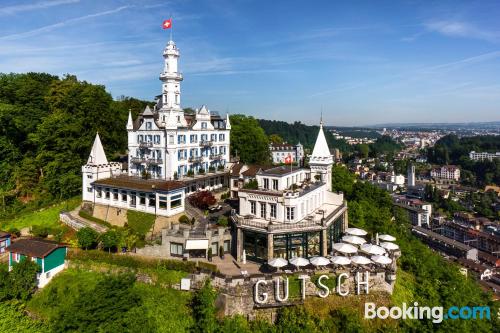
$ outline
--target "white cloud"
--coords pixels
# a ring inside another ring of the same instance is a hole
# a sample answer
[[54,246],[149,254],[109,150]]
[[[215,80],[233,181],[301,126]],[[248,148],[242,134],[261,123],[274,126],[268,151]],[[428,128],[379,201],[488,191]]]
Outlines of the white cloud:
[[471,24],[466,22],[452,21],[432,21],[424,24],[427,30],[441,34],[446,36],[468,38],[484,40],[491,42],[496,42],[500,41],[500,32],[496,31],[490,31],[481,29]]
[[133,7],[134,6],[122,6],[114,9],[96,13],[74,18],[63,21],[53,24],[42,27],[32,30],[20,33],[13,34],[0,37],[0,40],[16,40],[37,35],[41,33],[47,32],[67,26],[67,25],[102,16],[114,14],[126,9]]
[[42,1],[34,3],[9,6],[0,8],[0,15],[6,15],[15,14],[19,12],[25,13],[24,12],[36,10],[40,9],[44,9],[57,6],[76,3],[80,3],[80,0],[55,0],[51,1]]

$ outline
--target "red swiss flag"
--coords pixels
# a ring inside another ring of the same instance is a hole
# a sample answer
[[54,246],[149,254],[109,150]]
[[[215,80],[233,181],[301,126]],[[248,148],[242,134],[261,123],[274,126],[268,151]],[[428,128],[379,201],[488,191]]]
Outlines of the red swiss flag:
[[164,20],[162,26],[163,29],[167,29],[171,28],[172,24],[172,20],[171,18],[167,20]]
[[291,164],[292,162],[292,156],[289,154],[285,159],[285,164]]

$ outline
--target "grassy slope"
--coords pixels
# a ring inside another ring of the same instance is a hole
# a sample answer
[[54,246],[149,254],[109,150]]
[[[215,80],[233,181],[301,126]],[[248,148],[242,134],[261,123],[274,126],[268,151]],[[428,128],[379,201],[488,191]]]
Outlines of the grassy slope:
[[36,211],[24,214],[19,217],[12,219],[0,221],[0,229],[5,230],[12,228],[22,229],[23,228],[30,227],[34,225],[43,225],[49,227],[57,227],[59,224],[59,214],[61,210],[71,210],[78,206],[81,201],[81,197],[75,197],[46,208]]
[[[147,316],[155,320],[158,328],[158,332],[185,332],[192,323],[192,318],[188,307],[191,295],[187,293],[167,288],[163,288],[157,285],[152,285],[136,282],[133,288],[137,288],[142,296],[142,312]],[[92,290],[102,277],[104,273],[100,273],[89,271],[74,269],[68,269],[54,278],[49,285],[40,292],[36,294],[32,300],[28,303],[28,310],[33,314],[49,322],[55,315],[59,309],[67,306],[84,290]]]

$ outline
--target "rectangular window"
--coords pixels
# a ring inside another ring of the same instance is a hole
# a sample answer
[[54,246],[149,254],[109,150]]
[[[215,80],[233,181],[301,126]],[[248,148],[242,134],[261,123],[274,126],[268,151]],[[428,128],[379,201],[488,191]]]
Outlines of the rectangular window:
[[183,246],[183,244],[177,243],[170,243],[170,254],[173,256],[182,256],[184,251]]
[[87,177],[88,179],[92,179],[94,177],[92,175],[88,175]]
[[224,141],[225,139],[225,135],[223,134],[219,134],[219,141]]
[[263,185],[264,189],[269,189],[269,180],[268,178],[264,178],[263,181]]
[[217,141],[217,137],[216,134],[211,134],[211,141]]
[[264,202],[260,202],[260,217],[264,219],[266,218],[266,205],[268,205]]
[[122,191],[121,194],[121,200],[125,202],[127,201],[127,193],[126,191]]
[[101,198],[102,196],[102,189],[99,187],[98,186],[96,193],[97,198]]
[[92,187],[88,187],[87,190],[90,194],[92,191]]
[[146,122],[146,128],[147,130],[151,130],[152,128],[152,123],[150,122]]
[[212,250],[212,254],[213,256],[217,256],[218,254],[218,244],[217,242],[213,242],[211,245]]
[[277,179],[273,179],[272,182],[273,186],[273,190],[278,190],[278,181]]
[[136,192],[131,192],[130,195],[130,205],[134,207],[136,206]]
[[256,215],[256,202],[254,201],[250,201],[250,207],[251,213],[252,215]]
[[155,196],[154,194],[149,194],[149,200],[148,205],[154,207],[156,205],[156,201]]
[[118,200],[118,189],[113,189],[113,200]]
[[159,199],[159,209],[165,209],[166,211],[167,207],[167,197],[163,196],[160,196]]
[[270,204],[270,217],[272,218],[276,218],[277,216],[277,205],[275,204]]
[[289,221],[293,221],[294,219],[294,207],[286,207],[286,219]]
[[146,203],[146,197],[145,193],[139,193],[139,197],[140,199],[139,201],[140,205],[145,205]]
[[170,206],[171,208],[172,209],[180,207],[182,204],[182,194],[179,194],[171,196]]
[[107,188],[105,190],[105,197],[106,199],[110,199],[110,190],[111,189]]
[[230,242],[229,240],[225,240],[224,242],[223,249],[224,247],[224,252],[226,253],[230,252]]

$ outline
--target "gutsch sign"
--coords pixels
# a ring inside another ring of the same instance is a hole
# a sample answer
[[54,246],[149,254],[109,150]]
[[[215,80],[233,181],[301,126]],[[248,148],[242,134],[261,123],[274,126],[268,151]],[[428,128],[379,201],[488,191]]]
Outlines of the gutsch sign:
[[[289,278],[276,277],[275,279],[271,281],[262,279],[257,281],[254,286],[254,303],[262,305],[273,302],[271,301],[269,293],[264,291],[268,285],[272,283],[274,286],[274,298],[276,302],[281,303],[287,302],[289,295]],[[335,278],[337,279],[336,288],[331,290],[325,285],[325,281],[329,280],[331,277],[327,275],[321,275],[318,279],[316,283],[317,290],[316,295],[322,298],[326,298],[332,293],[336,292],[339,296],[347,296],[350,292],[349,286],[344,282],[350,278],[349,273],[341,273]],[[370,279],[370,273],[366,271],[363,273],[357,271],[355,280],[356,284],[356,294],[360,294],[364,288],[365,293],[368,294],[370,287],[369,283]],[[300,286],[302,300],[306,299],[306,283],[311,277],[307,275],[301,275],[297,278],[301,281]]]

